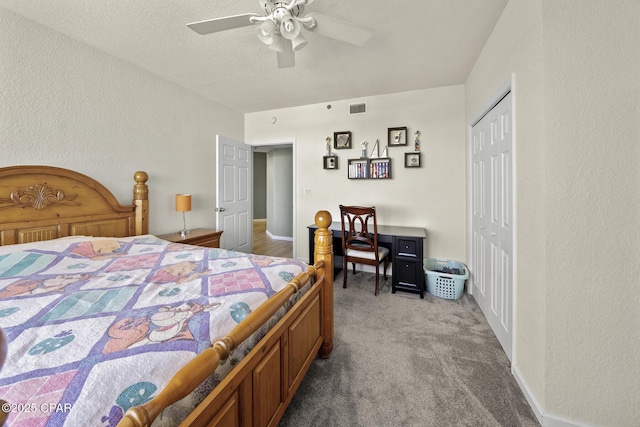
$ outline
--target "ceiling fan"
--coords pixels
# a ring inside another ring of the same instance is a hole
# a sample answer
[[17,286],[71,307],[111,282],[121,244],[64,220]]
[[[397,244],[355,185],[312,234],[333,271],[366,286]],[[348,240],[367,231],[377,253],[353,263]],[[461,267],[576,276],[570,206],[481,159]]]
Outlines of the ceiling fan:
[[305,7],[315,0],[258,0],[265,14],[248,13],[201,21],[187,24],[192,30],[202,35],[253,25],[257,25],[256,32],[258,39],[277,53],[278,68],[285,68],[295,66],[294,52],[305,46],[307,42],[300,30],[304,29],[324,36],[358,46],[364,46],[373,34],[372,30],[357,26],[352,23],[318,13],[309,13],[303,16]]

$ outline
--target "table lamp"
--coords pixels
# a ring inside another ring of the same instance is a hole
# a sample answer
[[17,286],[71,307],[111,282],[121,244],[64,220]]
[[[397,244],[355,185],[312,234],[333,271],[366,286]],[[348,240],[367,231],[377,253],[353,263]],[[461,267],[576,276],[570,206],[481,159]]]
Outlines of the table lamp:
[[186,223],[185,212],[191,211],[191,194],[176,194],[175,199],[175,210],[178,212],[182,212],[183,216],[183,229],[179,232],[183,238],[191,231],[186,229]]

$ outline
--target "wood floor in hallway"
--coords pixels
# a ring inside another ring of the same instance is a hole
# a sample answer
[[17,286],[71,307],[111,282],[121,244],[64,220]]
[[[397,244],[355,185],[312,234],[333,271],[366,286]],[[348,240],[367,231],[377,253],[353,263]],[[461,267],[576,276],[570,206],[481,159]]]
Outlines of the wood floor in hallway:
[[275,256],[276,257],[282,257],[293,258],[293,242],[286,240],[277,240],[270,238],[266,231],[267,223],[266,219],[255,219],[253,222],[253,247],[252,251],[254,254]]

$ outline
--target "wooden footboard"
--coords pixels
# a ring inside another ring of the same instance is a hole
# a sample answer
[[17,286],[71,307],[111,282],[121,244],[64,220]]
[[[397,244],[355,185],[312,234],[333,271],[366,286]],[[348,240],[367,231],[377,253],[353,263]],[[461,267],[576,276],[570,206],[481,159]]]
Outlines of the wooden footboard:
[[331,214],[321,210],[316,216],[315,264],[293,280],[283,289],[252,313],[228,335],[197,356],[177,373],[168,385],[151,401],[129,410],[118,426],[149,426],[164,408],[186,396],[214,372],[221,360],[227,358],[232,350],[251,335],[310,280],[313,284],[300,300],[267,334],[181,425],[186,426],[276,426],[316,355],[324,358],[329,357],[333,346],[333,256],[331,231],[327,228],[331,225]]

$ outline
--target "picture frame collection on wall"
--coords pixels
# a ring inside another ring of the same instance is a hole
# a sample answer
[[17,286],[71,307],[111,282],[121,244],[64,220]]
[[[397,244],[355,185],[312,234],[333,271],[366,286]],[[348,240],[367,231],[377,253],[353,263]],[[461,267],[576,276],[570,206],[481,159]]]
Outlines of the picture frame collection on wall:
[[[379,140],[376,141],[369,157],[366,152],[368,142],[364,141],[361,145],[362,149],[361,155],[358,159],[372,159],[387,158],[387,148],[396,147],[405,147],[409,145],[408,138],[408,129],[405,125],[404,127],[391,127],[387,129],[387,147],[383,148],[382,155],[379,154]],[[405,152],[404,159],[404,168],[420,168],[421,164],[420,141],[419,142],[420,130],[415,131],[414,151],[410,152]],[[351,149],[353,145],[352,131],[337,131],[333,133],[333,150]],[[323,158],[323,169],[330,170],[335,170],[339,169],[338,156],[331,151],[331,137],[326,137],[326,154]],[[349,159],[348,163],[351,165],[356,159]],[[349,178],[354,178],[349,170],[348,172]],[[390,173],[384,177],[390,179]]]
[[342,132],[334,132],[334,149],[350,149],[352,145],[351,135],[351,131],[344,131]]

